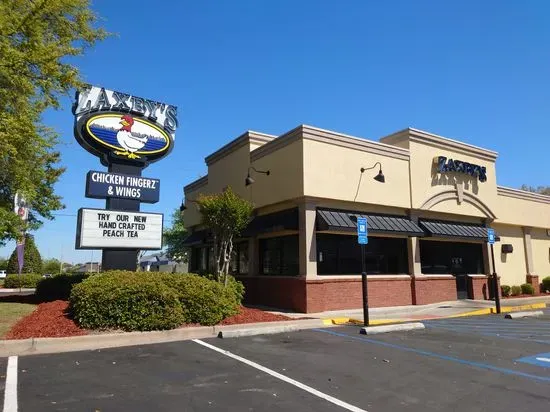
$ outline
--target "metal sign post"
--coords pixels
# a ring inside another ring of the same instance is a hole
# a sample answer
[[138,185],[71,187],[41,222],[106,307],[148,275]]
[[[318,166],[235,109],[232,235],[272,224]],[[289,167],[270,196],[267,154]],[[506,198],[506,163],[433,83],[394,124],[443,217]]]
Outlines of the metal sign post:
[[362,271],[361,275],[362,283],[362,296],[363,308],[364,326],[369,326],[369,318],[368,295],[368,288],[366,272],[365,245],[368,244],[368,230],[367,219],[364,217],[357,217],[357,226],[358,242],[361,246],[361,251]]
[[494,252],[494,245],[496,238],[494,229],[488,229],[487,232],[488,238],[488,242],[490,245],[493,271],[492,276],[493,291],[495,299],[496,311],[497,315],[501,313],[500,299],[498,287],[498,279],[496,271]]

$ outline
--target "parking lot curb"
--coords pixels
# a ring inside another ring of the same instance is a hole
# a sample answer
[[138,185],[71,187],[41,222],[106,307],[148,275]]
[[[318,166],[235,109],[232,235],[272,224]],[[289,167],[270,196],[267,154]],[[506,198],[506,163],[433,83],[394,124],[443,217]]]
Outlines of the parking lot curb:
[[508,313],[503,317],[506,319],[515,319],[529,317],[535,317],[542,316],[545,314],[541,311],[536,311],[526,312],[522,311],[520,312],[514,312]]
[[173,342],[195,339],[213,338],[222,333],[223,337],[235,336],[248,336],[262,334],[286,332],[323,327],[323,322],[319,319],[298,320],[232,325],[189,327],[163,331],[138,332],[102,333],[81,336],[52,338],[34,338],[18,340],[0,340],[0,357],[32,355],[93,350],[131,346]]
[[215,326],[216,335],[220,338],[231,338],[269,334],[283,333],[329,326],[324,323],[322,319],[310,319],[308,320],[274,322],[242,325],[220,326]]
[[[535,304],[530,304],[514,306],[505,306],[501,307],[501,313],[505,313],[521,311],[527,310],[538,309],[543,309],[547,307],[547,303],[533,303]],[[492,314],[496,313],[496,309],[494,308],[490,308]]]
[[369,335],[401,331],[407,331],[414,330],[425,329],[424,323],[419,322],[415,322],[411,323],[402,323],[389,325],[371,326],[361,328],[360,333],[365,335]]

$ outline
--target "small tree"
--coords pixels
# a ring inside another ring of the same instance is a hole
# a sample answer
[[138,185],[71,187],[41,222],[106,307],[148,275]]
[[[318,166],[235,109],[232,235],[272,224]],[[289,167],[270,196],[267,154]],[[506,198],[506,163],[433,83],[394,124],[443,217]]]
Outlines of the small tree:
[[[42,260],[39,252],[34,242],[34,238],[30,235],[26,235],[25,239],[24,256],[24,264],[22,268],[22,273],[41,273],[42,269]],[[15,249],[11,255],[8,263],[7,272],[9,274],[19,274],[18,268],[17,249]]]
[[186,262],[188,258],[188,249],[183,244],[183,243],[187,236],[187,231],[184,225],[184,219],[182,214],[178,207],[172,214],[172,226],[164,230],[163,236],[164,238],[164,243],[167,247],[166,252],[169,258],[179,263]]
[[52,274],[56,274],[61,272],[61,263],[58,259],[53,258],[44,260],[43,265],[43,270],[47,273]]
[[227,276],[233,250],[233,240],[235,236],[238,236],[251,220],[253,209],[252,203],[238,196],[229,187],[221,193],[212,195],[200,195],[197,200],[198,207],[202,217],[202,224],[211,232],[214,242],[213,248],[215,269],[215,273],[217,280],[227,285]]

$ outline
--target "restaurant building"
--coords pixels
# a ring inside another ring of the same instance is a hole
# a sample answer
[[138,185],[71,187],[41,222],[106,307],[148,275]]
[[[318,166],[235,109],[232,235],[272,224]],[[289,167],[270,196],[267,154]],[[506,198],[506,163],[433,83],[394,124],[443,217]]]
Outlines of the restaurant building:
[[209,174],[185,186],[185,223],[190,233],[185,243],[191,248],[190,271],[208,271],[212,256],[209,233],[201,227],[199,212],[194,201],[200,193],[219,193],[229,186],[239,195],[255,204],[254,219],[236,242],[231,270],[246,287],[245,302],[305,312],[361,308],[361,253],[356,234],[356,216],[367,216],[369,235],[365,256],[370,307],[425,304],[460,299],[488,299],[493,296],[486,277],[492,272],[490,248],[487,243],[487,228],[494,228],[499,239],[494,248],[496,268],[501,284],[512,285],[531,283],[539,294],[539,278],[550,275],[550,197],[497,185],[496,152],[415,129],[409,128],[374,141],[302,125],[280,136],[275,136],[248,131],[205,158]]

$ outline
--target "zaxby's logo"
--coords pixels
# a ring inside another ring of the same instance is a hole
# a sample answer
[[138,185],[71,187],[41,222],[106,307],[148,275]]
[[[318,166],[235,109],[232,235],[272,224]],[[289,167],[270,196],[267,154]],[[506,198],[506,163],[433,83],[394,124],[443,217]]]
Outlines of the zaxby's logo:
[[444,156],[439,156],[434,158],[434,162],[436,169],[438,173],[445,173],[452,172],[463,173],[479,179],[480,182],[485,182],[487,179],[486,170],[486,166],[481,166],[458,160],[448,159]]
[[165,104],[101,88],[91,86],[82,91],[77,92],[73,112],[75,116],[75,137],[84,148],[93,154],[100,157],[103,163],[107,164],[116,159],[143,165],[159,160],[170,152],[173,146],[177,124],[176,107]]

